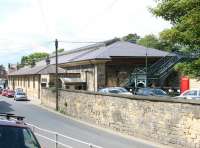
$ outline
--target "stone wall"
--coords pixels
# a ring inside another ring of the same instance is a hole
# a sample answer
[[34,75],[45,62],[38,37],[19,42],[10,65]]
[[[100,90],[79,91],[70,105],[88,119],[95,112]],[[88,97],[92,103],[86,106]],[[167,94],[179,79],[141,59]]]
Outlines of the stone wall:
[[[177,100],[169,98],[144,97],[138,96],[126,96],[108,95],[82,91],[60,90],[60,94],[59,107],[61,112],[69,116],[83,120],[90,123],[95,124],[102,127],[109,128],[115,131],[126,134],[132,136],[138,137],[155,142],[172,146],[177,147],[185,147],[200,148],[200,102],[191,100]],[[42,89],[42,103],[47,106],[55,108],[55,93],[46,89]]]
[[200,80],[196,79],[190,79],[190,89],[199,89],[200,87]]

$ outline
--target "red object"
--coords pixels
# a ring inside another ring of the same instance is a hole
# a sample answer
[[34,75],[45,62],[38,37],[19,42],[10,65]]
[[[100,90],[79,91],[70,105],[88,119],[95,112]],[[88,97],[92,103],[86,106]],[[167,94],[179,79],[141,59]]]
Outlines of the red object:
[[15,93],[15,91],[9,90],[8,89],[6,96],[9,97],[14,97]]
[[7,96],[7,94],[8,90],[4,89],[2,92],[2,96]]
[[188,82],[190,82],[188,77],[184,76],[181,78],[181,93],[183,93],[185,91],[190,89],[190,83]]

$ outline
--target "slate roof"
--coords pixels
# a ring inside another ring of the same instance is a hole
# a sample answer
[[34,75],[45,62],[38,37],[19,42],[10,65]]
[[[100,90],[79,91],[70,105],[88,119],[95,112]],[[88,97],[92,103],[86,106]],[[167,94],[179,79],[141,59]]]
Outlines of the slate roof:
[[[132,58],[145,57],[147,53],[148,58],[153,57],[163,57],[169,54],[168,52],[163,51],[155,49],[149,48],[144,47],[133,43],[122,41],[118,39],[114,39],[112,40],[106,41],[104,42],[91,45],[83,47],[73,50],[62,53],[59,54],[58,60],[58,64],[72,63],[75,62],[91,60],[110,60],[115,57],[128,57]],[[47,66],[45,60],[40,61],[36,63],[36,66],[32,67],[26,67],[14,72],[9,74],[10,75],[20,75],[41,74],[46,74],[55,73],[55,55],[50,56],[50,65]],[[59,73],[65,73],[65,69],[59,68]]]
[[[106,45],[98,44],[97,46],[93,46],[89,48],[88,47],[70,51],[64,53],[60,55],[59,54],[58,63],[61,64],[75,62],[79,61],[92,60],[109,60],[113,58],[114,57],[130,57],[134,58],[139,57],[145,57],[147,52],[147,56],[150,57],[163,57],[169,54],[168,52],[163,51],[151,48],[148,48],[132,43],[118,40],[113,43]],[[55,56],[54,56],[50,58],[51,64],[55,64]],[[45,60],[38,62],[37,65],[43,65],[45,64]]]
[[[52,74],[56,73],[56,69],[55,65],[43,65],[43,66],[27,67],[22,68],[9,74],[10,75],[29,75],[44,74]],[[65,73],[67,72],[63,69],[59,67],[58,68],[58,73]]]

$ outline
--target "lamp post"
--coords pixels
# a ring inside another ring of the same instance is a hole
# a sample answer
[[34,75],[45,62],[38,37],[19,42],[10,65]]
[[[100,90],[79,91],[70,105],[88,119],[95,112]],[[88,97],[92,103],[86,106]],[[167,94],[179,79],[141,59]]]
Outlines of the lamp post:
[[56,38],[55,43],[55,49],[56,63],[56,109],[58,112],[58,41]]

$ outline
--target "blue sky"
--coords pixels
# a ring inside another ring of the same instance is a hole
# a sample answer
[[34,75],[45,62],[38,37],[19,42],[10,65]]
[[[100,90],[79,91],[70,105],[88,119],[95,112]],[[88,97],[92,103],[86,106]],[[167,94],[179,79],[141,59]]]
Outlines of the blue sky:
[[[164,29],[169,28],[170,24],[160,18],[156,18],[148,11],[148,7],[156,6],[154,0],[83,0],[11,0],[0,0],[0,63],[6,65],[9,63],[14,63],[20,60],[21,56],[29,54],[33,52],[41,51],[48,52],[53,52],[54,49],[52,41],[56,38],[60,40],[77,41],[98,41],[107,40],[116,37],[121,37],[129,33],[136,33],[143,37],[146,34],[157,34]],[[84,45],[80,44],[71,44],[62,43],[59,47],[68,50]]]

